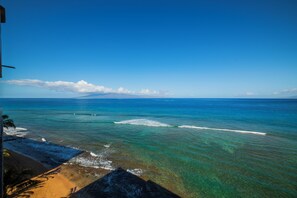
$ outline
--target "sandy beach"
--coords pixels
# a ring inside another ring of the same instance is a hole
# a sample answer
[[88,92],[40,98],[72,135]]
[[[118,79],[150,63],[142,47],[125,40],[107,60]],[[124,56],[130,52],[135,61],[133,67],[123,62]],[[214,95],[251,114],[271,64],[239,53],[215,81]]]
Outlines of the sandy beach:
[[17,168],[17,170],[30,170],[32,174],[29,174],[27,179],[19,184],[9,192],[9,195],[16,197],[29,196],[35,198],[42,197],[46,198],[61,197],[69,197],[72,192],[79,189],[75,183],[66,178],[63,174],[63,165],[56,168],[49,170],[40,163],[39,162],[28,157],[12,151],[9,151],[10,155],[9,157],[5,158],[5,166],[9,167],[13,166]]

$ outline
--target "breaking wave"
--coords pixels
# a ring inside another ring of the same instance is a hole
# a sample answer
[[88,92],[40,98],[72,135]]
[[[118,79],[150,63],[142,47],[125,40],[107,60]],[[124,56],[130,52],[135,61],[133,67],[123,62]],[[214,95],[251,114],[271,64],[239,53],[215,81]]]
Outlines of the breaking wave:
[[156,121],[145,119],[130,119],[132,120],[127,120],[116,122],[113,123],[118,124],[122,124],[137,125],[142,126],[159,127],[170,127],[170,125]]
[[7,135],[15,136],[19,137],[23,137],[27,135],[28,133],[26,128],[16,127],[17,128],[10,127],[8,128],[4,128],[4,133]]
[[217,128],[205,127],[190,125],[185,125],[175,126],[164,123],[159,122],[157,121],[145,119],[132,119],[130,120],[126,120],[117,122],[113,122],[116,124],[120,124],[137,125],[141,126],[160,127],[169,127],[186,128],[190,129],[207,130],[218,131],[233,132],[246,134],[265,135],[267,134],[265,132],[261,132],[244,130],[229,129],[221,128]]
[[249,131],[241,130],[225,129],[216,128],[202,127],[190,125],[180,125],[182,126],[178,126],[178,128],[187,128],[191,129],[206,130],[220,131],[233,132],[239,133],[250,134],[261,135],[265,135],[267,134],[263,132]]

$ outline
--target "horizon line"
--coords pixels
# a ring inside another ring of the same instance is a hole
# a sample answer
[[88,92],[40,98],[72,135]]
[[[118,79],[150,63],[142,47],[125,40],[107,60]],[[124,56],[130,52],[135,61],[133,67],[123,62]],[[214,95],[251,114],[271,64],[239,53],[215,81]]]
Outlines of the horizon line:
[[255,97],[251,98],[237,97],[142,97],[136,98],[138,97],[132,98],[134,97],[128,98],[115,98],[117,97],[111,98],[85,98],[77,97],[79,98],[73,97],[64,98],[62,97],[0,97],[0,99],[67,99],[86,100],[92,100],[96,99],[100,100],[105,99],[119,99],[123,100],[136,99],[291,99],[296,100],[297,98],[293,97],[280,97],[276,98],[272,97]]

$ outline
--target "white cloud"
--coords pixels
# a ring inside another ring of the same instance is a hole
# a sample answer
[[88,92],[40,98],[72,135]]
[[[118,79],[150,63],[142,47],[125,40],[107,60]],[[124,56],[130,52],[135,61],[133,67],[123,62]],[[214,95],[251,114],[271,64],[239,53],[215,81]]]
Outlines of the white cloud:
[[6,83],[11,84],[25,86],[31,86],[44,88],[57,91],[61,91],[77,93],[86,94],[106,93],[119,94],[141,95],[150,96],[159,96],[163,95],[163,92],[152,90],[147,89],[143,89],[139,91],[133,91],[126,89],[122,87],[119,88],[114,90],[114,89],[99,85],[92,84],[87,82],[83,80],[77,81],[79,82],[57,81],[46,81],[31,79],[24,79],[20,80],[9,80],[5,81]]
[[246,92],[245,95],[248,96],[254,96],[256,94],[252,92]]
[[290,89],[286,89],[279,91],[274,92],[273,94],[276,95],[293,95],[297,94],[297,88],[292,88]]
[[247,92],[240,94],[239,94],[234,97],[256,97],[254,96],[258,95],[253,92],[247,91]]
[[143,95],[157,95],[161,93],[158,91],[147,89],[142,89],[142,91],[141,89],[139,93]]

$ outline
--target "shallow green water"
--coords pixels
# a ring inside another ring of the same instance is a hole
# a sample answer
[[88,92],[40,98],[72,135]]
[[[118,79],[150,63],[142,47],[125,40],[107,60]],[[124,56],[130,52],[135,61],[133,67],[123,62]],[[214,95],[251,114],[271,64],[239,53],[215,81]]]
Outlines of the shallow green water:
[[265,100],[207,99],[148,99],[126,100],[87,100],[65,99],[1,99],[0,102],[4,112],[12,117],[18,126],[29,129],[25,137],[39,139],[44,138],[48,141],[78,148],[94,153],[87,158],[74,161],[81,165],[97,168],[105,168],[110,169],[121,166],[156,182],[176,193],[188,197],[297,197],[297,100]]

